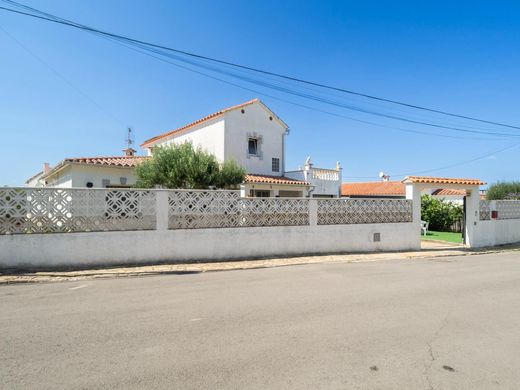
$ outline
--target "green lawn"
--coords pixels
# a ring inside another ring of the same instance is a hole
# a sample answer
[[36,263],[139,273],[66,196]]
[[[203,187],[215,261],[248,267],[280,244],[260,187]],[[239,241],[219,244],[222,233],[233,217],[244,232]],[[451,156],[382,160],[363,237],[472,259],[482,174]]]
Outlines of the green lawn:
[[424,240],[438,240],[456,243],[462,243],[462,233],[445,232],[429,231],[428,232],[426,236],[422,235],[420,236]]

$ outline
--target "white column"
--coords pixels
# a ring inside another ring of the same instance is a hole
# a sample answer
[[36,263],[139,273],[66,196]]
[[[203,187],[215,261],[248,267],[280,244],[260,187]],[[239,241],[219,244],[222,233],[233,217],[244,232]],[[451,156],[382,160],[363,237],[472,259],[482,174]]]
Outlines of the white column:
[[416,184],[411,183],[407,183],[405,189],[406,187],[406,199],[412,200],[412,222],[415,227],[414,232],[416,232],[416,235],[414,239],[415,249],[419,250],[421,247],[421,188]]
[[318,224],[318,199],[311,199],[313,198],[309,199],[309,225],[312,226],[317,226]]
[[479,220],[480,198],[479,188],[477,186],[467,191],[466,200],[465,230],[466,238],[466,245],[469,247],[478,247],[477,237]]
[[241,198],[245,198],[248,195],[246,186],[245,184],[241,184],[240,187],[240,196]]
[[168,204],[168,191],[158,190],[156,193],[156,230],[168,230],[169,205]]

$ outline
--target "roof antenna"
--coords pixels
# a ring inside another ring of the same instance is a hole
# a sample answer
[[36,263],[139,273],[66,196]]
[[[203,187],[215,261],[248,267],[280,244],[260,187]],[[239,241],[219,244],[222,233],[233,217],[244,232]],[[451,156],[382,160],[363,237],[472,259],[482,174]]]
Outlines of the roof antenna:
[[382,171],[378,175],[381,180],[381,181],[385,182],[389,181],[390,177],[390,175],[386,174]]
[[136,151],[136,150],[132,148],[132,146],[135,142],[132,128],[128,126],[127,130],[127,134],[125,142],[126,142],[127,148],[123,150],[125,152],[125,156],[130,157],[134,156]]

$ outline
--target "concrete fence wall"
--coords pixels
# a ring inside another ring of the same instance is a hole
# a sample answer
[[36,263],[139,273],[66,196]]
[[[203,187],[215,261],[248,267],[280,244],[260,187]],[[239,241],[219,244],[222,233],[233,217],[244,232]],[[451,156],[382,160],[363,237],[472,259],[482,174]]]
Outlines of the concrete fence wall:
[[520,219],[501,219],[503,220],[495,219],[489,220],[481,220],[475,230],[476,239],[474,247],[486,247],[517,243],[520,243]]
[[475,228],[475,243],[472,247],[485,247],[502,245],[516,243],[520,242],[520,201],[512,200],[499,200],[495,201],[480,201],[480,220]]
[[385,224],[334,225],[324,226],[288,226],[210,229],[188,229],[149,231],[132,231],[11,235],[0,236],[0,267],[41,267],[88,266],[127,264],[140,264],[162,262],[176,262],[205,260],[209,261],[294,255],[401,250],[420,250],[420,238],[414,223],[390,223]]
[[272,256],[420,249],[419,226],[413,220],[411,200],[366,199],[291,199],[269,198],[244,199],[235,191],[105,190],[1,188],[0,193],[0,267],[37,267],[129,264],[142,263],[255,258]]

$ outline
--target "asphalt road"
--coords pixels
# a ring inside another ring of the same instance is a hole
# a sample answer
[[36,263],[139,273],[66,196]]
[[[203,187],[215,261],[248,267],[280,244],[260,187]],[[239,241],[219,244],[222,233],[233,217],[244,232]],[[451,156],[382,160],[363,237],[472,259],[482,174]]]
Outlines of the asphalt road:
[[323,264],[239,271],[31,285],[0,286],[0,387],[6,389],[146,388],[185,389],[520,389],[520,251],[503,254],[345,264]]

